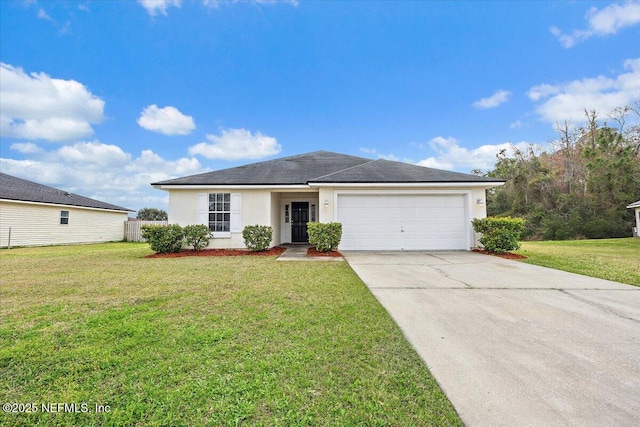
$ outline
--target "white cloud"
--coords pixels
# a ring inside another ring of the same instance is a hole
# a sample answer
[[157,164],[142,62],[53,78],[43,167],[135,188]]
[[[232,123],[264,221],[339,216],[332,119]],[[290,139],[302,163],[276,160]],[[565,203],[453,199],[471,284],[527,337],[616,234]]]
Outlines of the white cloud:
[[620,4],[612,4],[600,10],[593,7],[586,13],[587,29],[583,30],[574,30],[569,34],[563,33],[559,28],[555,27],[550,28],[551,33],[558,38],[563,47],[568,48],[572,47],[579,42],[583,41],[594,36],[600,36],[613,35],[623,28],[632,26],[640,23],[640,2],[634,1],[630,1]]
[[578,123],[584,120],[584,111],[594,109],[601,113],[609,113],[615,108],[631,104],[640,101],[640,58],[625,60],[623,65],[626,72],[614,77],[599,76],[595,78],[586,78],[556,85],[542,84],[531,88],[526,95],[534,102],[542,101],[536,108],[536,111],[542,120],[552,123],[566,120]]
[[25,153],[28,159],[22,160],[0,158],[0,170],[6,173],[114,204],[137,210],[145,206],[167,209],[167,193],[151,188],[150,183],[176,177],[204,172],[202,165],[196,158],[182,158],[175,160],[167,160],[150,150],[143,150],[137,158],[117,146],[96,141],[88,141],[48,151],[42,150],[30,151],[29,143],[12,144],[12,148]]
[[32,73],[28,76],[22,69],[0,62],[0,132],[2,136],[26,139],[40,139],[52,141],[62,141],[83,138],[93,134],[92,124],[100,123],[103,119],[104,101],[94,95],[82,84],[73,80],[54,79],[43,73]]
[[49,16],[45,10],[41,8],[39,8],[37,13],[37,17],[40,19],[42,19],[47,20],[51,22],[55,22],[51,16]]
[[262,4],[289,4],[293,6],[298,6],[299,3],[298,0],[252,0],[255,2],[253,3]]
[[[254,0],[250,2],[259,5],[289,4],[295,7],[299,4],[298,0]],[[213,8],[218,8],[221,4],[226,3],[234,3],[247,2],[247,0],[235,0],[231,1],[225,0],[202,0],[202,2],[206,7]]]
[[27,143],[15,143],[11,144],[10,149],[20,152],[24,154],[31,154],[40,152],[42,150],[36,144],[29,142],[25,142]]
[[493,168],[496,162],[496,156],[502,149],[507,150],[507,154],[512,154],[514,145],[518,150],[526,150],[530,144],[522,142],[516,144],[506,143],[491,145],[484,145],[470,150],[470,149],[461,146],[455,138],[438,136],[429,141],[429,146],[436,155],[422,160],[417,163],[419,165],[438,169],[453,170],[467,172],[474,169],[489,170]]
[[147,11],[149,15],[154,16],[158,14],[167,15],[167,9],[171,7],[181,7],[182,0],[138,0],[138,3],[142,5]]
[[154,104],[147,107],[142,111],[137,123],[143,128],[147,130],[161,133],[167,135],[186,135],[192,132],[196,127],[192,117],[184,115],[177,108],[170,106],[160,108]]
[[[217,9],[222,4],[250,3],[258,5],[264,5],[287,4],[291,5],[295,7],[299,4],[298,0],[217,0],[202,0],[202,4],[206,7],[212,9]],[[142,5],[152,17],[158,14],[167,15],[167,10],[171,7],[181,7],[182,3],[182,0],[138,0],[138,3]]]
[[518,120],[517,120],[513,122],[509,125],[510,129],[520,129],[523,125],[522,121]]
[[275,138],[264,135],[258,131],[253,135],[250,131],[243,129],[230,129],[226,130],[222,130],[220,136],[208,134],[206,137],[211,143],[203,142],[190,147],[188,153],[193,156],[198,155],[210,159],[238,160],[241,159],[253,159],[265,157],[277,154],[281,151],[281,147]]
[[473,107],[479,109],[487,109],[494,108],[508,101],[511,95],[511,92],[503,90],[499,90],[489,97],[480,99],[472,104]]
[[101,167],[122,167],[131,161],[131,155],[125,152],[119,147],[115,145],[104,144],[96,141],[90,142],[80,142],[70,146],[63,146],[57,150],[57,157],[66,164],[83,167],[90,165],[95,165]]
[[376,149],[362,147],[358,150],[367,154],[373,154],[379,159],[402,162],[407,163],[414,163],[414,160],[407,158],[401,158],[397,156],[392,153],[386,154],[379,153]]

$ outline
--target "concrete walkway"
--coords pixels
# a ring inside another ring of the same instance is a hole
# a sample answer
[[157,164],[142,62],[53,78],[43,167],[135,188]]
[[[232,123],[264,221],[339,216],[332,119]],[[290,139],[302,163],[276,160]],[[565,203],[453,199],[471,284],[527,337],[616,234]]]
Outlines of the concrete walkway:
[[312,246],[306,245],[281,245],[287,249],[276,259],[279,261],[344,261],[344,258],[340,257],[316,257],[318,256],[310,257],[307,256],[307,250]]
[[345,252],[344,257],[400,326],[404,334],[424,360],[467,426],[640,426],[640,288],[470,252]]

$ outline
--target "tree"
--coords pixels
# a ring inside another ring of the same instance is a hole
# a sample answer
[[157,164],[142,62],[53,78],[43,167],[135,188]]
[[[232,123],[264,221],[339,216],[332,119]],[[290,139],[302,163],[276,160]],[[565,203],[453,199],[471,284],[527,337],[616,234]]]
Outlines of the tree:
[[143,208],[138,211],[137,216],[137,220],[154,221],[164,221],[168,220],[168,215],[166,211],[160,209],[154,208]]
[[609,116],[613,121],[613,127],[599,121],[597,111],[585,110],[586,125],[574,129],[568,122],[557,125],[558,138],[552,141],[550,150],[539,153],[530,148],[524,151],[513,148],[513,155],[508,155],[504,149],[497,156],[497,161],[493,170],[486,172],[488,176],[505,179],[505,185],[489,191],[487,197],[487,214],[497,216],[519,216],[526,219],[522,238],[536,238],[553,239],[622,237],[631,234],[633,215],[624,207],[640,197],[640,105],[629,107],[617,108]]

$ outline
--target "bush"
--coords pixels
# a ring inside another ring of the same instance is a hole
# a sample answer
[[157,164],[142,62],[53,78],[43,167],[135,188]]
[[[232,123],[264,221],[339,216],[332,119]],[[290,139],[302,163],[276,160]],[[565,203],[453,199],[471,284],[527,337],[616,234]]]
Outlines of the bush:
[[472,222],[475,232],[482,233],[482,237],[479,240],[486,250],[495,253],[505,253],[512,250],[517,250],[520,246],[518,242],[520,238],[521,233],[524,228],[524,221],[522,218],[502,217],[489,217],[481,219],[474,219]]
[[178,224],[164,226],[160,225],[142,225],[142,237],[148,241],[152,250],[158,253],[167,253],[178,252],[182,247],[184,236],[183,230]]
[[194,251],[198,251],[208,246],[209,240],[211,236],[211,233],[207,225],[188,225],[183,228],[184,233],[185,241],[188,245],[193,247]]
[[337,222],[326,223],[310,222],[306,224],[309,237],[309,243],[315,247],[317,251],[324,252],[329,252],[337,249],[341,239],[342,233],[342,224]]
[[245,245],[251,251],[263,251],[269,248],[272,240],[272,229],[270,226],[254,225],[249,225],[244,228],[242,233]]

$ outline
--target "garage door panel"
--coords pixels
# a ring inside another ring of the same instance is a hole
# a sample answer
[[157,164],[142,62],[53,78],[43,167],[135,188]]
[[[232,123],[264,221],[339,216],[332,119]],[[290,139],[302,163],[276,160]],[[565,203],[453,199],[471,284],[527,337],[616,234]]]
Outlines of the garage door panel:
[[470,230],[467,218],[465,195],[383,195],[359,194],[359,195],[338,195],[338,219],[343,225],[343,236],[339,249],[348,250],[431,250],[468,249],[468,234]]

